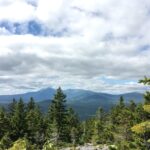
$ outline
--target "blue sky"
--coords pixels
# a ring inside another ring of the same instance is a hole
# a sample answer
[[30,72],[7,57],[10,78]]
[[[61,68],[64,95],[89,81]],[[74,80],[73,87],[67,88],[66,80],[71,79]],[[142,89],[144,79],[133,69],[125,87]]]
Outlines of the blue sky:
[[144,86],[139,84],[137,80],[150,75],[150,21],[150,0],[128,0],[124,1],[116,0],[71,0],[73,1],[65,0],[0,0],[0,94],[20,93],[47,87],[52,87],[56,88],[60,86],[64,88],[73,88],[86,89],[100,92],[115,93],[122,93],[135,91],[142,92],[146,89]]

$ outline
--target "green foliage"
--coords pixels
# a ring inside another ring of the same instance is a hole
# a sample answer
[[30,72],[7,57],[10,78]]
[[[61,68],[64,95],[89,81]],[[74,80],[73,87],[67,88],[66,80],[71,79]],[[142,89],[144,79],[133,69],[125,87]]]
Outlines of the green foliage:
[[18,140],[14,142],[13,146],[10,148],[8,149],[11,150],[17,150],[21,149],[22,150],[26,150],[27,146],[26,140],[22,139],[18,139]]
[[45,130],[43,124],[43,118],[42,118],[43,116],[38,106],[37,107],[32,99],[31,100],[28,104],[27,109],[28,110],[26,114],[26,119],[25,117],[26,121],[27,129],[26,133],[27,139],[33,143],[33,144],[40,145],[44,144],[45,140],[44,138],[45,134]]
[[52,137],[57,144],[59,140],[60,141],[61,141],[67,138],[66,133],[66,124],[65,126],[66,122],[67,112],[65,101],[66,103],[66,95],[64,95],[62,90],[60,89],[62,88],[58,88],[56,94],[54,95],[54,99],[52,100],[52,104],[50,105],[48,115],[49,121],[48,126],[48,130],[52,132],[50,134],[49,136],[51,139]]
[[45,144],[43,146],[43,150],[57,150],[57,149],[54,144],[49,141],[45,142]]
[[[144,121],[140,123],[135,125],[131,128],[133,132],[137,133],[138,134],[143,136],[141,136],[143,139],[144,145],[146,149],[150,149],[150,143],[149,145],[148,141],[150,138],[150,115],[149,117],[150,111],[150,92],[148,91],[147,91],[144,96],[145,100],[145,105],[143,106],[144,112],[145,110],[148,114],[149,115],[145,114],[144,119]],[[150,78],[145,77],[144,79],[139,81],[139,82],[144,84],[145,85],[150,85]]]
[[20,98],[19,102],[16,104],[13,115],[12,114],[11,121],[12,135],[14,139],[17,139],[21,137],[21,138],[24,137],[26,129],[26,122],[25,118],[26,114],[25,109],[25,105],[22,99]]
[[67,128],[66,132],[68,132],[68,142],[70,142],[74,145],[79,142],[80,138],[81,135],[79,134],[81,133],[80,130],[80,125],[77,114],[76,114],[72,108],[69,108],[67,112],[66,121]]
[[12,102],[13,103],[10,103],[8,107],[9,111],[9,117],[11,118],[12,117],[14,113],[16,108],[17,102],[14,98]]
[[136,110],[136,106],[137,106],[133,100],[130,101],[129,109],[131,112],[135,112]]
[[0,143],[0,150],[4,150],[8,149],[11,145],[12,144],[12,140],[10,138],[9,134],[7,133],[1,138]]
[[100,121],[102,123],[105,119],[105,115],[104,111],[101,107],[97,109],[99,110],[96,111],[96,119]]
[[28,140],[24,139],[19,139],[12,144],[14,145],[7,150],[35,150],[36,147],[35,146],[30,144]]
[[110,145],[109,148],[109,150],[118,150],[118,147],[115,145]]
[[49,109],[47,116],[47,139],[51,139],[51,142],[55,144],[57,144],[63,142],[72,143],[74,146],[78,141],[79,143],[80,127],[78,117],[72,108],[67,109],[66,106],[66,96],[61,89],[62,88],[58,88],[50,106]]
[[143,107],[145,112],[150,113],[150,104],[148,105],[144,105]]
[[150,121],[146,121],[144,122],[143,122],[134,126],[131,128],[133,132],[137,133],[138,134],[143,134],[149,132],[150,132]]
[[7,133],[9,129],[9,123],[8,116],[7,116],[4,108],[0,108],[0,140],[3,136],[3,134],[4,136],[6,132]]
[[111,119],[112,123],[117,125],[122,123],[123,120],[124,122],[123,116],[124,114],[122,113],[126,113],[123,111],[127,111],[124,109],[126,108],[124,102],[124,98],[121,96],[119,100],[119,102],[113,109],[112,107],[111,114]]
[[144,79],[139,80],[139,83],[143,83],[145,85],[150,85],[150,78],[147,78],[145,75]]
[[[19,101],[14,100],[9,106],[8,111],[0,107],[0,126],[3,128],[0,128],[0,149],[4,150],[10,148],[10,150],[20,150],[27,149],[31,150],[34,149],[53,150],[58,149],[62,147],[68,146],[75,148],[78,144],[92,143],[96,145],[111,145],[108,149],[115,150],[124,150],[128,149],[135,150],[145,150],[149,149],[150,129],[150,115],[149,117],[150,109],[150,96],[148,91],[145,95],[145,105],[141,104],[136,104],[132,100],[129,105],[125,105],[123,96],[121,96],[117,105],[113,107],[109,113],[107,113],[100,107],[96,112],[95,116],[87,120],[80,122],[77,115],[72,108],[66,108],[66,96],[60,88],[58,88],[51,103],[49,107],[48,113],[46,115],[41,113],[40,109],[35,102],[33,98],[30,99],[29,103],[25,104],[21,98]],[[149,81],[148,77],[146,83],[144,80],[140,81],[147,85]]]
[[[147,91],[144,95],[145,100],[145,104],[150,104],[150,91]],[[140,80],[139,83],[143,83],[145,85],[150,85],[150,78],[144,77],[144,79]]]
[[114,137],[112,131],[111,125],[109,124],[108,123],[107,117],[105,113],[102,108],[99,108],[96,113],[96,116],[94,122],[94,130],[93,134],[94,133],[92,137],[92,142],[96,144],[101,144],[112,143],[114,141]]
[[35,109],[36,107],[36,103],[35,105],[34,99],[35,98],[31,97],[29,103],[27,105],[27,112],[31,112],[30,111]]
[[82,122],[81,126],[82,130],[81,143],[89,143],[93,140],[92,139],[94,132],[94,125],[95,123],[93,118],[89,119],[85,121]]

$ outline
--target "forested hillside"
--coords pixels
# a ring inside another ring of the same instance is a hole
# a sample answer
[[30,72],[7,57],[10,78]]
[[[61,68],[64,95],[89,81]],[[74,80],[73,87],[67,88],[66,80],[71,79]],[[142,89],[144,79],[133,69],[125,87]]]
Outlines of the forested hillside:
[[[21,97],[18,102],[14,99],[7,110],[0,108],[0,150],[7,150],[5,149],[14,150],[21,150],[25,149],[30,150],[54,150],[61,149],[65,147],[70,147],[70,149],[75,149],[78,145],[82,145],[90,143],[100,149],[104,146],[108,146],[110,150],[149,150],[150,148],[150,92],[146,92],[144,97],[145,99],[145,104],[140,103],[136,104],[133,100],[127,105],[126,105],[122,96],[120,98],[116,106],[113,107],[109,113],[104,111],[104,109],[100,106],[95,115],[88,119],[84,121],[80,121],[76,113],[73,109],[66,106],[66,102],[67,98],[63,92],[61,88],[58,88],[49,106],[46,114],[42,113],[39,107],[35,102],[33,98],[26,104]],[[150,86],[150,78],[144,78],[146,79],[140,81],[140,82]]]
[[[94,115],[99,106],[101,107],[107,112],[115,105],[117,104],[120,97],[123,96],[125,104],[129,104],[131,100],[134,100],[135,103],[139,103],[142,102],[143,104],[143,94],[141,93],[136,93],[136,92],[117,94],[111,94],[99,92],[95,92],[87,90],[79,89],[69,89],[67,90],[63,90],[63,92],[66,96],[67,94],[67,99],[66,103],[67,107],[70,107],[74,109],[74,110],[78,115],[81,120],[84,120],[89,118]],[[5,107],[7,109],[10,102],[11,104],[13,97],[17,102],[20,98],[21,97],[22,98],[25,104],[29,102],[31,97],[34,98],[35,102],[36,103],[37,103],[40,108],[42,112],[42,113],[46,113],[48,109],[49,104],[50,105],[54,95],[56,92],[56,90],[52,88],[46,88],[34,92],[30,92],[21,94],[11,95],[0,95],[0,105]]]

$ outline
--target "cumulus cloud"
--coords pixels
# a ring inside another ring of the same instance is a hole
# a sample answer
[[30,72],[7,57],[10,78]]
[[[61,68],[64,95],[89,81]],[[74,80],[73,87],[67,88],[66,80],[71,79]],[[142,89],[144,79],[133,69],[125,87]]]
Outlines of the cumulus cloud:
[[14,0],[16,1],[9,0],[3,1],[5,0],[1,0],[0,3],[0,20],[6,20],[14,22],[22,22],[27,21],[33,18],[34,18],[34,11],[35,7],[34,7],[28,3],[24,0],[20,1],[22,0]]
[[[149,44],[150,40],[149,34],[150,20],[149,22],[150,12],[150,2],[146,0],[121,1],[117,0],[94,0],[96,1],[88,0],[74,0],[70,1],[64,0],[49,1],[43,0],[0,0],[0,79],[0,83],[5,90],[1,89],[2,93],[6,93],[10,91],[14,93],[51,86],[54,87],[61,86],[65,88],[82,88],[97,91],[114,93],[136,91],[142,91],[146,89],[137,83],[137,80],[150,73],[150,48]],[[114,85],[109,79],[116,81]],[[103,79],[104,76],[106,80]]]

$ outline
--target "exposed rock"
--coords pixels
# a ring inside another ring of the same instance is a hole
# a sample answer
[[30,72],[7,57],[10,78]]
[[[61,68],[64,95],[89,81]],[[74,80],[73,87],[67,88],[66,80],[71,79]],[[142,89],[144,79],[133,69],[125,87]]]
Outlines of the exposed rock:
[[[109,150],[108,146],[105,145],[101,148],[98,147],[100,146],[94,146],[91,144],[87,144],[83,146],[80,146],[76,147],[76,150]],[[74,150],[71,148],[63,148],[65,149],[61,149],[64,150]]]

